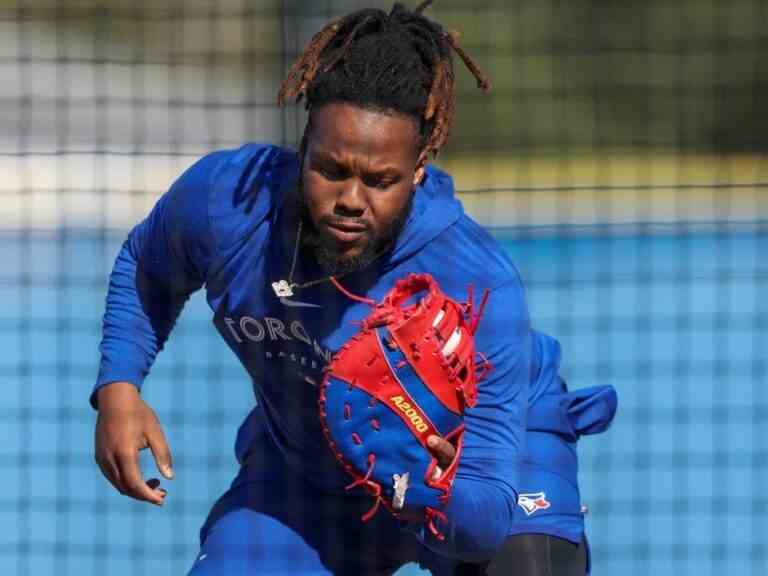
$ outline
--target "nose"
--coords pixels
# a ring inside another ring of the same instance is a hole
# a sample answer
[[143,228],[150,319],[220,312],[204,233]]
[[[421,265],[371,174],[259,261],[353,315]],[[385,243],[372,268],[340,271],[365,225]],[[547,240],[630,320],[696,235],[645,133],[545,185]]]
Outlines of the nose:
[[356,178],[351,178],[345,182],[343,187],[339,191],[336,202],[335,208],[335,212],[339,215],[350,217],[360,217],[365,212],[366,206],[366,201],[364,187]]

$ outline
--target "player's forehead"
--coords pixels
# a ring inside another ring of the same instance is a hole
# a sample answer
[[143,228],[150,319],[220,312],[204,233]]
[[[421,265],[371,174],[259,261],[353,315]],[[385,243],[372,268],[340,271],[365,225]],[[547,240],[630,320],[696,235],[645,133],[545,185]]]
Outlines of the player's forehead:
[[312,111],[311,147],[313,155],[321,156],[340,161],[345,157],[352,155],[364,155],[379,164],[411,161],[418,152],[419,135],[416,121],[409,116],[392,111],[369,108],[347,103],[331,103]]

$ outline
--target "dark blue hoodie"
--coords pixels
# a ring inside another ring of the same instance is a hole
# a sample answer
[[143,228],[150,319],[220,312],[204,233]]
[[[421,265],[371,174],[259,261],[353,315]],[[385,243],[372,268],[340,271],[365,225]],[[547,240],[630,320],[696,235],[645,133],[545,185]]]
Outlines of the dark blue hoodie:
[[532,332],[531,370],[526,438],[526,452],[518,481],[518,505],[515,509],[514,521],[509,531],[510,535],[527,534],[546,534],[565,539],[577,544],[585,538],[584,513],[579,491],[577,443],[582,436],[601,433],[610,426],[617,410],[617,395],[614,387],[605,385],[569,390],[560,374],[561,348],[558,340],[537,331]]
[[[204,157],[179,178],[144,221],[132,230],[116,261],[110,281],[101,348],[102,358],[97,388],[116,381],[129,381],[140,387],[190,293],[204,286],[216,327],[250,375],[256,397],[263,406],[269,441],[275,444],[285,464],[327,492],[339,493],[349,481],[324,443],[317,413],[317,385],[329,356],[357,331],[355,323],[369,314],[369,307],[346,297],[326,281],[298,291],[290,306],[278,300],[270,284],[289,275],[295,239],[283,232],[284,201],[298,181],[296,153],[272,146],[248,145],[238,150],[216,152]],[[432,274],[448,296],[463,302],[470,284],[478,295],[489,288],[490,297],[476,336],[476,345],[494,367],[489,377],[480,384],[478,405],[466,412],[464,450],[446,514],[449,521],[439,527],[446,537],[441,543],[421,530],[423,542],[443,555],[468,560],[488,559],[502,543],[512,522],[524,449],[531,347],[528,313],[519,276],[497,241],[463,213],[449,176],[430,165],[414,197],[411,213],[392,251],[364,271],[341,279],[347,290],[378,301],[399,278],[416,271]],[[241,462],[259,440],[253,414],[242,425],[235,445]],[[302,283],[325,277],[311,260],[299,258],[293,280]]]

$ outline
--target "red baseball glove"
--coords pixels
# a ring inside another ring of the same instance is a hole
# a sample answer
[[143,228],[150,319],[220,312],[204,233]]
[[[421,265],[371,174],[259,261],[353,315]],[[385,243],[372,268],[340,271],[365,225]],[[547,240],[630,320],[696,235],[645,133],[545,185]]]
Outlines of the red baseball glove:
[[[355,479],[346,489],[360,487],[376,499],[371,510],[362,517],[364,521],[370,519],[382,504],[397,517],[406,509],[422,517],[432,531],[439,537],[434,521],[448,502],[461,454],[464,428],[463,413],[476,404],[478,383],[487,373],[491,366],[475,349],[473,336],[489,294],[486,290],[477,313],[473,313],[472,290],[466,303],[457,303],[444,294],[429,274],[413,274],[398,282],[362,323],[360,331],[336,353],[328,367],[320,390],[319,411],[326,439],[342,466]],[[455,445],[457,455],[451,465],[435,480],[434,475],[437,462],[427,447],[429,435],[440,436]]]

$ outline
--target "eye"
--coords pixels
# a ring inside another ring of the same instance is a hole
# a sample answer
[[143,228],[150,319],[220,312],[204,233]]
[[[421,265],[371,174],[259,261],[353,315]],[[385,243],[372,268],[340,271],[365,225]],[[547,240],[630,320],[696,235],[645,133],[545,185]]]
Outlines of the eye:
[[311,169],[319,174],[328,181],[339,181],[348,177],[348,171],[342,166],[330,160],[316,159],[311,162]]
[[344,179],[345,175],[344,171],[336,167],[322,166],[317,169],[323,177],[329,180],[336,181]]
[[385,190],[387,189],[396,183],[396,181],[389,178],[376,177],[372,177],[374,176],[365,178],[364,182],[366,186],[377,189],[381,190]]

